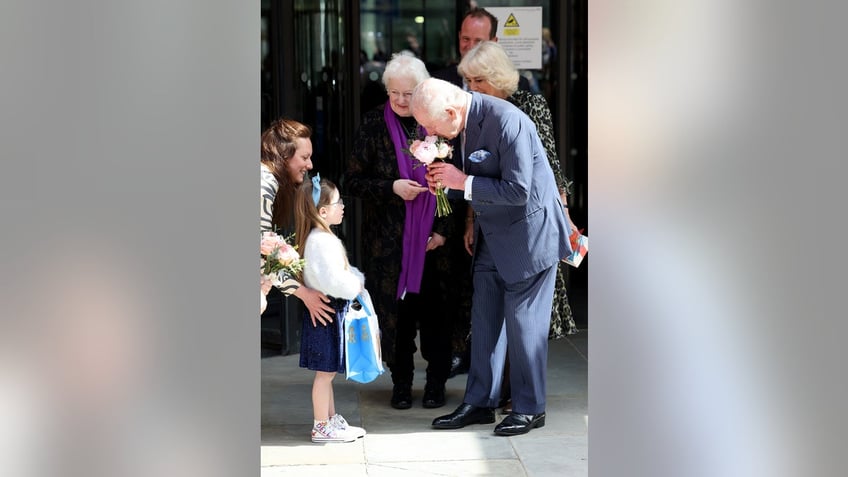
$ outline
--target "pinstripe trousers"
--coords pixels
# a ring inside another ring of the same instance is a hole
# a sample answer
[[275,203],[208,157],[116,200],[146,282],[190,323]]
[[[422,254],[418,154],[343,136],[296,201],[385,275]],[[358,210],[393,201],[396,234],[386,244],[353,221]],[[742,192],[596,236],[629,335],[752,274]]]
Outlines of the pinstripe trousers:
[[548,335],[557,264],[553,264],[550,268],[519,282],[506,283],[498,272],[482,233],[478,234],[473,267],[473,282],[471,360],[464,401],[470,405],[495,408],[500,398],[501,384],[508,342],[509,347],[511,395],[513,412],[523,414],[538,414],[545,411],[546,399],[546,379]]

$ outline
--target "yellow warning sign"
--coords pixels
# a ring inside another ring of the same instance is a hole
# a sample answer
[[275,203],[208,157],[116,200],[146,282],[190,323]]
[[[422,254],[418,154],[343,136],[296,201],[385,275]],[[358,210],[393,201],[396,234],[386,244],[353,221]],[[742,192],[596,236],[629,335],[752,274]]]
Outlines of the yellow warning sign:
[[511,12],[503,26],[505,27],[518,27],[520,26],[515,17]]
[[[523,69],[542,69],[542,29],[543,7],[539,6],[528,7],[508,6],[506,7],[487,7],[486,10],[500,20],[498,26],[497,33],[498,41],[505,50],[516,68]],[[517,4],[526,2],[503,2]],[[544,3],[542,2],[528,2],[532,3]]]

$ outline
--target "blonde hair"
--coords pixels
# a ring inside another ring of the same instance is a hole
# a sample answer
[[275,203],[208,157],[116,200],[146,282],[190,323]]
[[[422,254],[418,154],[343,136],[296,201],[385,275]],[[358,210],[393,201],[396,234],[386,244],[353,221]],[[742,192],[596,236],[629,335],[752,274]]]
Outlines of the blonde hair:
[[518,89],[519,73],[501,45],[492,41],[485,41],[480,43],[466,53],[457,68],[459,73],[462,77],[482,77],[496,89],[505,93],[509,97]]

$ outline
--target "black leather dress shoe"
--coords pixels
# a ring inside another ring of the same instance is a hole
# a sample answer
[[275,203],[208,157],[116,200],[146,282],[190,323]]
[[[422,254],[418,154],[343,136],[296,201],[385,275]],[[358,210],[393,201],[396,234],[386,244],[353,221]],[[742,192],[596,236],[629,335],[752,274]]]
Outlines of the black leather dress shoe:
[[492,408],[478,407],[466,403],[462,403],[453,413],[443,416],[438,417],[432,421],[432,427],[439,429],[458,429],[470,424],[487,424],[495,422],[494,410]]
[[531,429],[545,426],[545,412],[533,415],[511,413],[502,421],[494,429],[495,434],[503,436],[513,436],[528,433]]

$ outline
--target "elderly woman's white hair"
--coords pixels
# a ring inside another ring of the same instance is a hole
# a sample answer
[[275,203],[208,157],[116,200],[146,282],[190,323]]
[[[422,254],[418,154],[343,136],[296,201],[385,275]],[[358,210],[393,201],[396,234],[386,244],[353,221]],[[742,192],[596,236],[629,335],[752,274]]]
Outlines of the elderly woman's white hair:
[[458,66],[458,72],[463,77],[482,78],[489,82],[495,89],[505,92],[506,96],[510,96],[518,89],[519,73],[501,45],[492,41],[483,41],[466,53]]
[[393,54],[391,59],[387,64],[382,76],[382,81],[384,86],[388,87],[388,83],[391,79],[404,78],[410,78],[414,80],[416,84],[430,77],[425,65],[421,60],[416,57],[409,51],[401,51],[403,52]]

